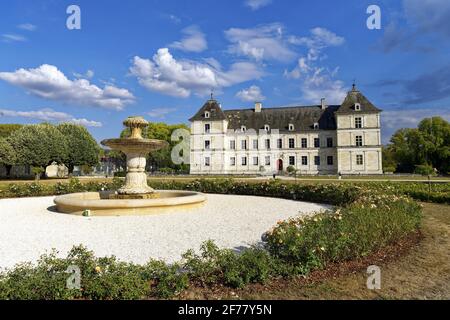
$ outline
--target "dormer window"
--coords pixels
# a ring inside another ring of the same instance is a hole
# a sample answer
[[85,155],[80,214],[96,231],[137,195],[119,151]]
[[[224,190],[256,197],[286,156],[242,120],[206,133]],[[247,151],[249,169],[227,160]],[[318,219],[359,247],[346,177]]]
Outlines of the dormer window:
[[313,126],[314,130],[318,130],[319,128],[319,123],[316,122],[316,124],[315,122]]
[[355,103],[354,107],[355,111],[361,111],[361,104],[359,103]]
[[294,125],[293,124],[289,124],[288,129],[290,131],[294,131]]
[[209,111],[205,111],[204,116],[204,117],[208,119],[209,117],[210,119],[210,112]]
[[269,125],[265,125],[264,128],[265,131],[268,132],[270,131],[270,126]]
[[247,130],[245,126],[241,126],[241,132],[246,132]]

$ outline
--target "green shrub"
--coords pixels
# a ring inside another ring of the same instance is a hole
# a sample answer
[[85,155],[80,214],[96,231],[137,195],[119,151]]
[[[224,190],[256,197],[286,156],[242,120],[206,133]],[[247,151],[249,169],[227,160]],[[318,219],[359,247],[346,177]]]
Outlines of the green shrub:
[[414,172],[415,174],[426,175],[436,175],[435,171],[432,166],[428,165],[416,165],[415,168]]
[[344,208],[338,209],[334,212],[327,211],[308,218],[298,218],[281,222],[272,230],[266,234],[264,238],[267,248],[271,254],[293,265],[306,267],[305,271],[326,266],[327,263],[348,260],[363,257],[387,245],[399,240],[419,228],[421,217],[421,209],[418,204],[405,197],[378,195],[373,195],[369,198],[363,197],[356,202]]

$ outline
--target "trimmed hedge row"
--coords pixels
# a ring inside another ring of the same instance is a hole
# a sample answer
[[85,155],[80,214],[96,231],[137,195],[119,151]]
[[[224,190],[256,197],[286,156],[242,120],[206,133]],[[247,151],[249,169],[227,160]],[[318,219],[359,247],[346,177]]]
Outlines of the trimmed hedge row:
[[[148,181],[153,188],[163,190],[193,190],[203,192],[225,194],[236,194],[279,197],[293,199],[339,205],[352,202],[357,197],[360,190],[373,190],[384,193],[409,196],[419,201],[450,204],[450,183],[433,184],[410,182],[367,182],[355,184],[349,183],[298,184],[294,183],[285,183],[272,181],[263,183],[257,182],[237,182],[231,179],[203,179],[190,181]],[[121,187],[124,179],[116,178],[109,182],[94,182],[82,183],[77,179],[71,179],[66,182],[60,182],[50,185],[36,183],[10,184],[5,188],[0,190],[0,198],[46,196],[80,192],[94,192],[104,190],[115,190]]]

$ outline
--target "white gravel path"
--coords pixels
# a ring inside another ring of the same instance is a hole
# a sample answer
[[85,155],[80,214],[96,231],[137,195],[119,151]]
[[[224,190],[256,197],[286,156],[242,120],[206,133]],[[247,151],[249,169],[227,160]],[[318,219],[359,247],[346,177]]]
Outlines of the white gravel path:
[[202,207],[178,212],[167,212],[159,215],[137,216],[83,217],[56,213],[48,210],[53,204],[53,197],[13,199],[0,199],[0,268],[9,268],[20,262],[35,262],[41,254],[48,252],[54,247],[63,257],[74,245],[84,244],[98,256],[116,255],[120,260],[143,264],[151,258],[159,258],[171,262],[181,259],[182,253],[189,249],[198,250],[202,242],[210,239],[223,248],[243,248],[259,242],[263,233],[271,228],[279,221],[293,216],[309,214],[328,207],[323,205],[281,199],[246,196],[220,195],[208,194],[206,203]]

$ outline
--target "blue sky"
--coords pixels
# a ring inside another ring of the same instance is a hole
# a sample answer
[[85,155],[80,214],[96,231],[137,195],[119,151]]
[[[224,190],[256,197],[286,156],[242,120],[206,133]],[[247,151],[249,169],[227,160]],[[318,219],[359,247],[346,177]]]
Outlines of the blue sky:
[[[358,0],[336,1],[238,0],[222,1],[120,0],[72,1],[3,0],[0,5],[0,123],[27,123],[72,121],[86,125],[97,139],[119,136],[122,120],[130,115],[141,115],[152,121],[183,123],[201,107],[213,89],[224,109],[251,107],[255,100],[262,100],[264,106],[319,104],[322,96],[330,103],[339,104],[355,79],[358,87],[373,103],[383,110],[383,141],[387,142],[391,134],[399,127],[414,127],[421,118],[436,115],[450,119],[450,0],[424,0],[373,1]],[[81,30],[70,30],[66,27],[67,7],[74,4],[81,8]],[[366,23],[368,6],[374,4],[381,8],[381,30],[368,30]]]

